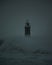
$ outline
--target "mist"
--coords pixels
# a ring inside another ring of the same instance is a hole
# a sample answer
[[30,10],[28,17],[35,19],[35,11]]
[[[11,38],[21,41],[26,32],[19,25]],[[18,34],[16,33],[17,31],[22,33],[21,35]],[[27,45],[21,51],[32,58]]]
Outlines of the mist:
[[7,35],[7,37],[12,35],[13,36],[22,35],[23,37],[24,33],[24,27],[26,22],[26,18],[27,20],[28,18],[31,25],[31,34],[35,36],[52,36],[52,17],[51,19],[52,15],[52,1],[51,0],[49,1],[50,0],[43,1],[39,0],[41,1],[36,0],[38,1],[34,0],[30,0],[32,1],[27,0],[23,1],[25,0],[19,1],[21,0],[14,0],[16,1],[12,0],[11,1],[9,0],[4,0],[6,1],[3,0],[1,1],[0,2],[0,37],[6,37]]

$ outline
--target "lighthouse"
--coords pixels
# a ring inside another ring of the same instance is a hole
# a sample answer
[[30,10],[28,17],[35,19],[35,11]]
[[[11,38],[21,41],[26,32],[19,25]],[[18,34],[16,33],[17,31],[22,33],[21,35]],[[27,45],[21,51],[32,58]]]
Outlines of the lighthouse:
[[27,18],[25,25],[25,36],[30,36],[31,32],[30,34],[30,27],[31,29],[29,21]]

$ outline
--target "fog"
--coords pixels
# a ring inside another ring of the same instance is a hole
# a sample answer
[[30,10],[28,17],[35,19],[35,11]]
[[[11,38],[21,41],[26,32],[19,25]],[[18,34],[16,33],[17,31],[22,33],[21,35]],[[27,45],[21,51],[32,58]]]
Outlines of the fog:
[[[50,0],[0,0],[0,65],[52,65],[52,1]],[[29,36],[25,36],[25,28],[24,30],[25,24],[27,19],[28,19],[31,26],[31,31],[30,29],[31,35]]]
[[24,27],[26,22],[26,18],[27,20],[28,18],[31,25],[31,34],[35,36],[52,36],[52,1],[46,0],[48,1],[42,1],[40,0],[41,1],[36,0],[38,1],[34,0],[30,0],[32,1],[27,0],[23,1],[25,0],[19,1],[21,0],[14,0],[16,1],[12,0],[11,1],[9,0],[4,0],[6,1],[3,0],[1,1],[0,2],[0,37],[4,37],[21,35],[23,36],[24,34]]

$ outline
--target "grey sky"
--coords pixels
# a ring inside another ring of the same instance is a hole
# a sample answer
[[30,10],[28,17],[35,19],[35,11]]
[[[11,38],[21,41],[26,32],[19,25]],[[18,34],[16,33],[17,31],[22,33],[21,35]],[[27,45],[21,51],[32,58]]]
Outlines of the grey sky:
[[50,0],[0,0],[0,36],[9,35],[13,34],[14,35],[23,35],[24,33],[24,26],[27,18],[28,20],[29,18],[29,21],[31,25],[32,29],[31,27],[32,35],[38,36],[47,35],[51,36],[52,34],[52,1]]

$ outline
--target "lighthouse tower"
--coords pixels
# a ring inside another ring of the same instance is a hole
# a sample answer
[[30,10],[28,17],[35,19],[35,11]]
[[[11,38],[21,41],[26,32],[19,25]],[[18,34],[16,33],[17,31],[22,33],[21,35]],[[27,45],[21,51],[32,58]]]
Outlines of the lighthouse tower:
[[30,36],[31,32],[30,34],[30,27],[31,29],[29,21],[27,18],[25,25],[25,36]]

